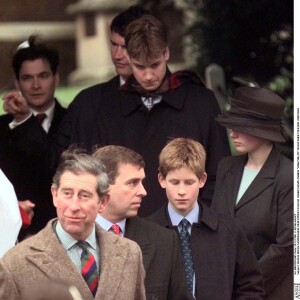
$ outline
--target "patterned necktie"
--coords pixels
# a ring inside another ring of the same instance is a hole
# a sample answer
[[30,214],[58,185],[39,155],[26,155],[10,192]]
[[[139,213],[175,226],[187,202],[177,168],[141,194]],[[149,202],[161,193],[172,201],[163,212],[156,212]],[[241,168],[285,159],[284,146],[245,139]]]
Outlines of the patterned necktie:
[[96,263],[93,254],[89,252],[87,243],[84,241],[80,241],[76,244],[83,250],[81,256],[81,272],[87,284],[93,295],[94,297],[95,295],[97,290],[98,284],[98,279],[99,281]]
[[148,97],[147,99],[146,97],[146,106],[149,111],[152,109],[153,105],[153,98],[152,97]]
[[120,236],[121,229],[120,229],[119,225],[115,224],[113,224],[110,229],[117,235]]
[[188,231],[189,222],[187,219],[183,218],[180,223],[180,224],[182,228],[179,234],[180,238],[181,248],[185,269],[187,284],[188,287],[191,293],[193,293],[193,272],[194,274],[191,247],[190,235]]
[[36,118],[39,124],[43,124],[42,123],[47,116],[45,113],[40,113],[36,115]]

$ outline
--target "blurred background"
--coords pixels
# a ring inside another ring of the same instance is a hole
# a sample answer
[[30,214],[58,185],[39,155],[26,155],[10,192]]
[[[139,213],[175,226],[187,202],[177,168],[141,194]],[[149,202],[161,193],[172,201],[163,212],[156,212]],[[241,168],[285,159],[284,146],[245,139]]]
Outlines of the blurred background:
[[[294,25],[292,0],[168,0],[72,0],[57,0],[53,1],[43,0],[1,0],[0,23],[0,97],[8,90],[14,88],[14,80],[11,65],[11,57],[18,45],[32,34],[38,34],[43,40],[59,50],[61,86],[57,91],[56,95],[63,105],[67,106],[82,88],[108,80],[114,75],[114,69],[110,59],[109,45],[109,27],[111,19],[117,14],[131,5],[140,4],[163,21],[169,30],[171,55],[170,70],[191,69],[197,72],[215,93],[221,108],[224,109],[230,105],[230,99],[235,88],[242,85],[259,86],[270,89],[282,96],[287,102],[285,114],[285,122],[289,139],[288,146],[293,146],[293,108],[294,72],[293,33]],[[2,105],[0,105],[0,114],[3,114]]]

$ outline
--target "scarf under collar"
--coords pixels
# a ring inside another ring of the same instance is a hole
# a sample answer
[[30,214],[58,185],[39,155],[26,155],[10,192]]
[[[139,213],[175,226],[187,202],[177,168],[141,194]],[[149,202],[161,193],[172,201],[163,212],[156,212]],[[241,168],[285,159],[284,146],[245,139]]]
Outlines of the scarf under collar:
[[134,76],[130,75],[126,81],[121,87],[121,90],[126,92],[137,93],[142,96],[146,97],[160,95],[169,91],[174,90],[185,84],[190,83],[196,84],[204,87],[205,86],[203,82],[199,76],[193,71],[185,70],[179,71],[172,73],[167,69],[166,74],[161,84],[157,90],[149,92],[143,89],[136,80]]

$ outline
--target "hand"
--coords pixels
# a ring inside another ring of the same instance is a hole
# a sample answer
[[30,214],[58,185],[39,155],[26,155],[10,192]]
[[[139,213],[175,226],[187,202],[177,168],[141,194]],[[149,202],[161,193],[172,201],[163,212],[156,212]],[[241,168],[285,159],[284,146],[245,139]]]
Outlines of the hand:
[[35,204],[29,200],[25,200],[23,201],[19,201],[19,205],[27,214],[30,220],[32,220],[33,216],[34,216],[34,212],[33,209],[35,206]]
[[16,121],[20,122],[24,120],[29,116],[31,112],[29,107],[25,99],[19,91],[10,91],[3,96],[3,100],[4,102],[3,107],[4,111],[13,116]]

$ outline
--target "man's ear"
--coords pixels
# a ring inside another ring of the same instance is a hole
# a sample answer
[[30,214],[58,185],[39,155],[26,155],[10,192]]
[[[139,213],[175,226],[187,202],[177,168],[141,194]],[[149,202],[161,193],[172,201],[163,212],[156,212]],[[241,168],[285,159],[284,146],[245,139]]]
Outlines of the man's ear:
[[110,195],[108,194],[105,195],[100,198],[99,208],[98,209],[98,213],[102,213],[105,209],[110,198]]
[[204,172],[201,177],[199,181],[199,188],[202,188],[205,184],[207,180],[207,173]]
[[163,177],[161,173],[159,173],[158,176],[158,180],[162,188],[166,188],[165,178]]
[[166,61],[168,61],[170,57],[170,52],[169,47],[167,47],[165,53],[165,55],[164,56]]

